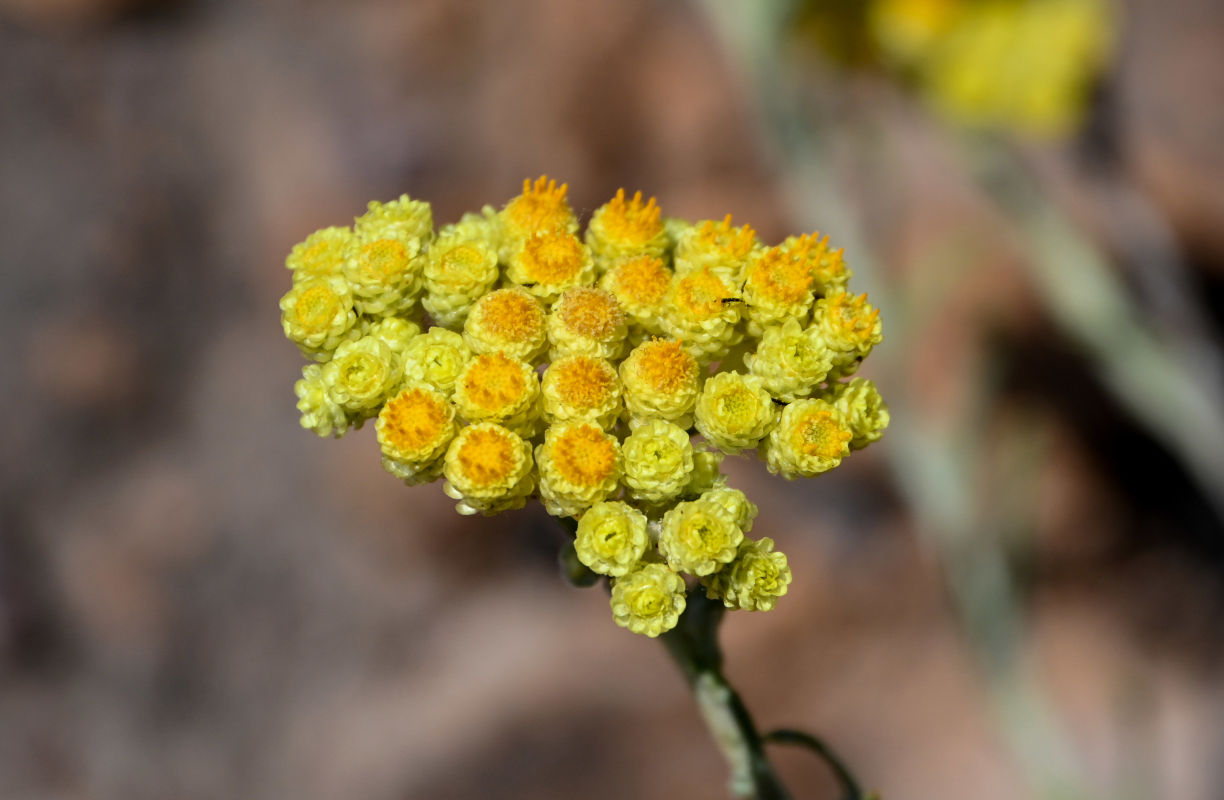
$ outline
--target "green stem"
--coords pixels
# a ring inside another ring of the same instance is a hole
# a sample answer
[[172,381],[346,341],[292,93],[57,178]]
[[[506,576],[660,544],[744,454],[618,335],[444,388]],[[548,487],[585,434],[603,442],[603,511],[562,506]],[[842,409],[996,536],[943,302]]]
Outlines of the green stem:
[[788,729],[778,729],[762,736],[764,742],[799,745],[810,749],[822,758],[834,773],[842,789],[845,800],[868,800],[868,796],[864,795],[855,777],[832,749],[822,740],[805,732]]
[[722,674],[722,657],[717,638],[717,629],[724,613],[723,605],[698,591],[689,595],[688,604],[676,627],[660,637],[692,688],[704,721],[731,768],[730,789],[735,797],[757,800],[790,800],[790,795],[776,774],[764,751],[763,741],[744,703]]

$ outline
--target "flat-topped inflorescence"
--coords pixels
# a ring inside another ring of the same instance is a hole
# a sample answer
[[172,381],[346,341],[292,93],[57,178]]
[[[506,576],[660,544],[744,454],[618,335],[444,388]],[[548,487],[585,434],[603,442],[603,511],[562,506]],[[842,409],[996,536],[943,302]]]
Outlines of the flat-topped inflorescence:
[[567,197],[567,185],[541,177],[497,211],[489,205],[435,231],[430,205],[405,195],[389,203],[373,203],[350,227],[325,227],[294,247],[286,261],[294,283],[280,303],[284,333],[310,361],[295,386],[302,426],[322,436],[342,436],[372,418],[384,468],[409,486],[440,480],[461,514],[494,515],[538,498],[550,514],[576,519],[575,555],[582,565],[611,581],[613,619],[633,631],[654,637],[675,626],[689,591],[698,586],[731,609],[770,610],[787,590],[792,572],[771,538],[748,538],[758,510],[741,491],[728,487],[719,467],[727,454],[758,452],[770,470],[789,479],[815,476],[881,437],[890,417],[873,382],[853,375],[881,339],[880,313],[861,295],[851,294],[844,254],[820,234],[796,235],[768,248],[749,225],[664,217],[656,200],[622,191],[594,212],[583,236]]

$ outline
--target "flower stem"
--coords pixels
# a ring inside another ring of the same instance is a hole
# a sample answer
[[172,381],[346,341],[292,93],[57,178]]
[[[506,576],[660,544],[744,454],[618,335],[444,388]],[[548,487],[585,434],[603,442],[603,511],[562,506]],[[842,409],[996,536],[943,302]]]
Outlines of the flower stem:
[[790,800],[790,796],[764,752],[763,741],[745,705],[722,673],[722,655],[717,638],[718,626],[724,614],[723,603],[707,598],[701,591],[689,594],[688,604],[676,627],[660,637],[692,688],[702,717],[731,768],[730,789],[733,797],[757,800]]

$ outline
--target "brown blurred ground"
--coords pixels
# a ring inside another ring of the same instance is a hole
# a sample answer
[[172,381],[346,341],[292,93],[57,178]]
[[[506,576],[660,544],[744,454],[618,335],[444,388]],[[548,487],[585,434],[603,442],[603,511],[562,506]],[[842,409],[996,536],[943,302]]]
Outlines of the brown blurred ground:
[[[11,357],[0,379],[0,798],[648,798],[721,796],[725,772],[662,648],[613,626],[602,593],[564,587],[552,565],[558,538],[540,512],[521,511],[495,523],[457,518],[437,485],[406,489],[380,470],[369,430],[332,443],[298,429],[291,388],[301,363],[280,332],[274,302],[289,284],[282,256],[314,227],[345,222],[369,200],[407,192],[432,201],[439,221],[514,194],[521,178],[545,172],[569,181],[575,208],[587,213],[623,185],[656,194],[667,213],[697,218],[733,213],[773,241],[794,227],[757,140],[751,108],[698,13],[684,4],[643,0],[392,3],[65,0],[46,5],[5,0],[0,31],[0,238],[4,262],[0,330]],[[1037,544],[1023,562],[1027,627],[1014,658],[1036,666],[1073,751],[1101,796],[1208,800],[1224,793],[1224,683],[1219,676],[1224,558],[1218,521],[1199,513],[1159,449],[1117,413],[1090,380],[1052,387],[1042,376],[1077,374],[1076,356],[1044,324],[1008,258],[942,299],[939,323],[912,341],[890,340],[890,387],[922,407],[955,409],[960,387],[1002,362],[1016,387],[1001,414],[1027,414],[1055,445],[1035,482]],[[763,507],[757,526],[791,555],[795,591],[770,615],[736,615],[726,628],[729,671],[764,724],[804,726],[827,736],[884,798],[1027,798],[1031,791],[996,727],[999,713],[947,599],[940,567],[873,449],[807,486],[766,481],[758,464],[735,464],[732,478]],[[1224,278],[1224,166],[1221,155],[1224,14],[1210,2],[1135,3],[1135,38],[1121,86],[1136,175],[1171,216],[1219,319]],[[938,226],[989,220],[916,141],[899,181],[896,220],[880,249],[900,266]],[[777,759],[800,798],[836,796],[827,774],[809,757],[782,751]],[[976,487],[986,504],[1008,496],[1008,463]]]

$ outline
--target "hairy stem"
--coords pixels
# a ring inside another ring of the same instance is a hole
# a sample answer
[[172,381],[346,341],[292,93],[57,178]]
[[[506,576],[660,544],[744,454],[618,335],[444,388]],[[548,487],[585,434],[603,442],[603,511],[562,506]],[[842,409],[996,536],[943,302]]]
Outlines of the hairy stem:
[[731,769],[730,788],[734,797],[758,800],[787,800],[791,797],[778,777],[764,752],[763,741],[745,705],[722,673],[722,656],[717,639],[718,627],[724,612],[722,604],[707,598],[700,591],[689,594],[688,604],[676,627],[660,637],[690,684],[703,719]]

